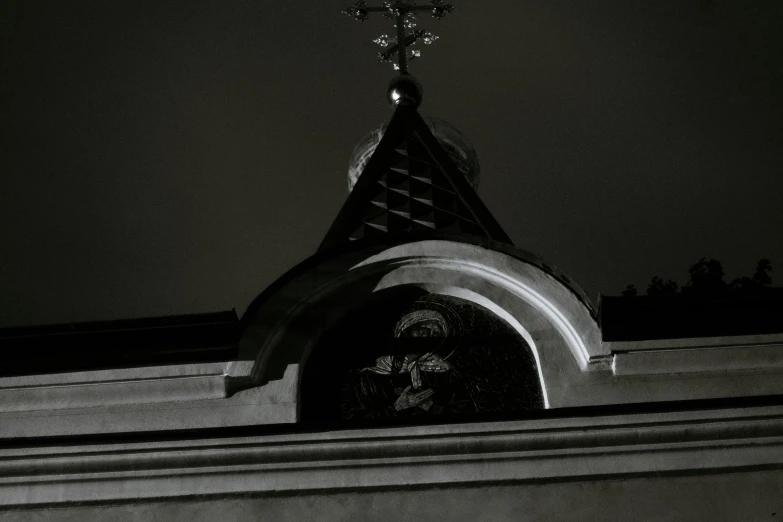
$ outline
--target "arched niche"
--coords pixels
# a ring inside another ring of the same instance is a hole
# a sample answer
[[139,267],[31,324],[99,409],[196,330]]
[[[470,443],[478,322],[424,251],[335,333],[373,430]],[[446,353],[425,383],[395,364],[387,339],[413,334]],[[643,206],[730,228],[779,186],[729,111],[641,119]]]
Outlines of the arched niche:
[[447,419],[464,420],[490,414],[507,414],[545,408],[545,400],[537,358],[525,338],[509,323],[465,294],[415,285],[397,285],[374,293],[349,311],[320,338],[303,367],[299,397],[301,421],[323,423],[377,421],[416,422]]
[[252,373],[239,387],[264,387],[275,390],[264,400],[277,405],[288,404],[297,411],[296,420],[300,420],[299,402],[304,367],[314,349],[322,345],[327,334],[375,299],[383,300],[382,293],[414,287],[419,292],[454,296],[485,309],[511,327],[524,341],[534,355],[546,407],[557,407],[574,403],[592,370],[607,369],[598,327],[590,310],[578,293],[548,271],[509,253],[457,241],[428,240],[387,247],[380,246],[341,253],[312,262],[282,278],[253,305],[243,319],[245,330],[240,342],[240,355],[255,360]]

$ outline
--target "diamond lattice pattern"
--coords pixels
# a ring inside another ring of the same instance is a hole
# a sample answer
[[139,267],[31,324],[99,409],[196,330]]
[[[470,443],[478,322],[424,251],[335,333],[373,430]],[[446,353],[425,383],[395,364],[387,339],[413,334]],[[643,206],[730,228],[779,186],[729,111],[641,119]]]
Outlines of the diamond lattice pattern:
[[395,150],[393,160],[385,173],[375,182],[361,216],[361,223],[350,236],[351,240],[395,234],[400,232],[437,231],[485,235],[483,230],[444,174],[438,167],[422,143],[412,136],[406,136]]

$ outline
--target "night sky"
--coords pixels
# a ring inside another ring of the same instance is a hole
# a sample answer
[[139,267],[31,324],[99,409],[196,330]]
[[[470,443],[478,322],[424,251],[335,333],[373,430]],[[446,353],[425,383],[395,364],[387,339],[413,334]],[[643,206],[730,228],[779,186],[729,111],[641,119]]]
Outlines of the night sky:
[[[0,10],[0,118],[0,326],[9,326],[209,312],[236,308],[240,316],[256,294],[315,250],[346,197],[346,163],[357,140],[391,115],[384,91],[394,73],[390,65],[375,63],[373,38],[392,29],[379,15],[361,25],[339,12],[352,0],[291,1],[209,0],[187,2],[82,0],[74,2],[3,1]],[[568,273],[595,300],[599,292],[618,295],[629,282],[643,289],[654,274],[686,283],[688,266],[703,256],[721,259],[729,278],[751,274],[759,257],[771,259],[773,282],[783,285],[783,2],[709,0],[605,1],[452,0],[459,10],[440,22],[422,16],[421,26],[441,36],[411,67],[426,89],[421,114],[445,118],[467,135],[477,149],[482,167],[481,197],[518,247],[536,253]]]

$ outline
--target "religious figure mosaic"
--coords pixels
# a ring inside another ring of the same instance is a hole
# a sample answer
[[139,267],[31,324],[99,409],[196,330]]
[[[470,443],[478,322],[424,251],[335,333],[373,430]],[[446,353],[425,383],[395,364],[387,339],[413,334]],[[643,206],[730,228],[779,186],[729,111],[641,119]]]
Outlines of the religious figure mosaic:
[[[304,395],[303,401],[313,403],[309,411],[345,420],[395,419],[462,416],[479,413],[512,412],[543,408],[542,394],[535,359],[528,345],[509,325],[484,308],[459,298],[430,294],[416,298],[390,317],[372,319],[372,311],[366,310],[360,324],[342,325],[327,341],[331,347],[323,346],[312,356],[304,375],[304,386],[317,392]],[[343,338],[341,354],[323,355],[331,350],[340,350],[332,342],[337,338]],[[376,313],[389,313],[388,306],[380,306]]]

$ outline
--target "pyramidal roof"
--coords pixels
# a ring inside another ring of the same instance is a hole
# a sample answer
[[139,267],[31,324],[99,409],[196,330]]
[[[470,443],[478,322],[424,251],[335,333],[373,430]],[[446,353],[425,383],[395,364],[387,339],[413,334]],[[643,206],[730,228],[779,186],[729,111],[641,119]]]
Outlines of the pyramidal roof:
[[319,251],[358,241],[383,241],[404,239],[406,235],[426,236],[453,235],[467,235],[484,237],[511,245],[511,241],[428,127],[413,105],[401,103],[396,109],[386,131],[320,246]]

